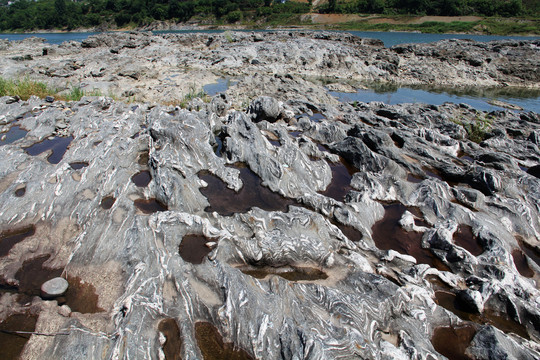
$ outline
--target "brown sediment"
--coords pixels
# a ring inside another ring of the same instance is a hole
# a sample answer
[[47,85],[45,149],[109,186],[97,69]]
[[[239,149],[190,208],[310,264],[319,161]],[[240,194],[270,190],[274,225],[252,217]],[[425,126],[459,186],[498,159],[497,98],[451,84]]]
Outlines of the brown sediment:
[[471,357],[470,357],[464,353],[476,333],[476,330],[474,326],[466,323],[465,325],[457,326],[439,327],[435,329],[431,341],[436,351],[445,356],[450,360],[471,360]]
[[179,254],[184,260],[194,264],[201,264],[212,249],[205,245],[209,242],[217,241],[217,239],[209,239],[202,235],[187,235],[183,237],[181,242],[179,246]]
[[195,325],[195,334],[198,346],[203,356],[204,360],[221,360],[225,359],[232,360],[251,360],[252,358],[245,350],[237,348],[233,343],[224,343],[222,336],[215,327],[215,326],[207,322],[197,322]]
[[353,174],[357,172],[355,168],[342,158],[340,156],[340,162],[334,163],[329,163],[332,173],[332,181],[325,190],[319,193],[325,196],[330,197],[338,201],[343,202],[345,197],[352,188],[350,185]]
[[455,244],[469,251],[472,255],[477,256],[483,253],[484,249],[482,245],[478,242],[478,237],[473,234],[471,225],[460,224],[456,230],[453,235],[453,240]]
[[176,321],[171,318],[161,320],[158,326],[158,330],[165,336],[166,340],[162,346],[163,351],[166,360],[181,360],[182,339],[181,338],[180,330]]
[[412,231],[407,231],[400,226],[399,221],[404,213],[408,210],[416,216],[421,215],[418,209],[413,208],[409,208],[400,203],[384,204],[385,212],[383,219],[375,223],[372,228],[372,237],[377,247],[382,250],[394,250],[404,254],[412,255],[419,263],[427,264],[440,270],[449,271],[449,269],[442,261],[437,258],[427,249],[422,248],[421,243],[423,233]]
[[242,188],[237,192],[228,188],[226,184],[216,176],[208,172],[200,172],[198,177],[206,182],[208,186],[199,190],[208,200],[211,205],[205,209],[206,213],[215,211],[224,216],[230,216],[236,213],[244,213],[255,207],[270,211],[287,211],[288,205],[294,204],[294,201],[281,196],[262,185],[262,181],[256,174],[243,164],[236,164],[235,166],[240,172],[240,178],[243,184]]
[[513,260],[516,267],[516,268],[521,275],[525,277],[530,278],[534,277],[534,272],[529,266],[528,261],[526,257],[522,251],[518,249],[514,249],[511,254],[512,254]]
[[42,255],[24,262],[22,266],[15,275],[15,278],[19,281],[18,292],[33,296],[39,296],[40,294],[41,285],[45,282],[61,275],[63,271],[63,268],[52,268],[44,267],[43,265],[50,257],[50,255]]
[[9,230],[4,232],[0,234],[0,257],[8,255],[9,252],[13,246],[22,241],[26,238],[35,234],[36,229],[34,225],[24,227],[17,229]]
[[289,266],[282,268],[267,267],[255,268],[248,268],[240,269],[244,274],[252,276],[259,279],[263,279],[270,275],[277,275],[289,281],[310,281],[323,280],[328,278],[328,275],[324,272],[318,269],[310,267],[296,267]]
[[14,314],[6,318],[4,321],[0,322],[0,350],[2,360],[12,360],[19,359],[26,343],[32,335],[27,332],[34,332],[38,317],[39,316],[28,313],[21,314]]
[[73,312],[86,313],[93,313],[102,312],[105,310],[98,306],[98,302],[99,298],[93,285],[83,281],[78,277],[68,277],[69,286],[67,292],[62,298],[58,298],[59,304],[67,304]]
[[150,198],[152,199],[138,199],[134,201],[135,206],[142,212],[145,214],[151,214],[160,211],[167,211],[168,207],[154,198]]

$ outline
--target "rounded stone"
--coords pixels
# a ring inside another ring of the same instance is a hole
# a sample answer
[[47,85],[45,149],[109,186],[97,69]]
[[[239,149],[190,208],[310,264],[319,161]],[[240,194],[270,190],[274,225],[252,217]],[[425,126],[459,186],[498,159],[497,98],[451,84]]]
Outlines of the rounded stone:
[[41,293],[42,297],[47,298],[54,298],[62,295],[66,292],[68,287],[68,283],[65,279],[60,277],[56,277],[43,283],[41,287]]

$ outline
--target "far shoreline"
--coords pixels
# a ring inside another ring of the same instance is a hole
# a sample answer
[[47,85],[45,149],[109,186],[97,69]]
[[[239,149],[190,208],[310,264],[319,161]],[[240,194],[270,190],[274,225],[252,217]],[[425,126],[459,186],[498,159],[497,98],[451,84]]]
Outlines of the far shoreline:
[[[243,23],[227,24],[215,23],[211,24],[189,23],[178,23],[167,21],[156,21],[144,26],[129,26],[118,28],[113,26],[105,27],[65,29],[40,29],[28,31],[10,31],[0,32],[0,34],[12,35],[23,34],[52,34],[75,33],[93,33],[139,31],[203,31],[207,30],[228,31],[240,30],[245,31],[286,31],[290,30],[301,31],[348,31],[394,33],[413,33],[436,34],[461,35],[514,36],[535,38],[540,36],[540,30],[536,29],[539,33],[519,32],[488,31],[487,27],[478,20],[472,31],[456,31],[451,28],[463,25],[473,25],[471,21],[451,21],[452,17],[444,17],[443,21],[437,21],[411,22],[411,18],[398,20],[388,17],[380,17],[377,25],[384,26],[377,28],[365,22],[357,22],[337,21],[333,23],[303,23],[283,25],[247,24]],[[537,19],[525,19],[495,18],[494,21],[524,20],[535,22]],[[426,27],[426,23],[432,25],[432,27]],[[416,17],[417,21],[423,17]],[[494,20],[488,18],[482,20]],[[463,17],[454,17],[458,19]]]

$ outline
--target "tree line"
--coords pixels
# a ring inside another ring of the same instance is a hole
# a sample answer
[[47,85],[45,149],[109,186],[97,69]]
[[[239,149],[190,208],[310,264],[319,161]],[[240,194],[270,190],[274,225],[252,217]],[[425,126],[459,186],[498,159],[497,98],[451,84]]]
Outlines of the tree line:
[[[157,20],[168,20],[178,22],[185,22],[191,19],[208,19],[220,23],[233,23],[244,20],[258,22],[270,22],[274,20],[284,19],[293,14],[301,14],[311,11],[311,0],[307,3],[276,0],[85,0],[81,1],[61,0],[17,0],[13,1],[0,0],[0,31],[6,31],[46,29],[64,29],[89,28],[103,26],[145,26]],[[529,13],[538,13],[538,0],[522,0],[526,2],[531,2],[532,6],[525,6],[520,0],[330,0],[316,10],[323,13],[413,14],[418,15],[467,15],[474,14],[490,16],[514,16]]]
[[362,0],[344,1],[330,0],[319,10],[324,13],[357,13],[380,14],[396,15],[401,14],[447,16],[457,16],[470,15],[493,16],[510,17],[528,14],[533,15],[538,13],[540,2],[530,1],[523,3],[522,0]]

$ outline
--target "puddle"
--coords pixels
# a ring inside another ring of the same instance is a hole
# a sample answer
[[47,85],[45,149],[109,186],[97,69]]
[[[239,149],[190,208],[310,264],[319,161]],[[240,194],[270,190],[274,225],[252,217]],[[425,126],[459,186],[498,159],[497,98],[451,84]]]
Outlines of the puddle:
[[13,125],[6,133],[0,133],[0,146],[10,144],[20,139],[25,137],[28,132],[17,125]]
[[138,187],[147,187],[150,182],[152,179],[150,172],[147,170],[143,170],[132,176],[131,181]]
[[138,199],[134,201],[135,206],[142,212],[145,214],[151,214],[160,211],[167,211],[168,207],[154,198],[150,198],[152,199]]
[[419,264],[427,264],[440,270],[445,271],[449,271],[448,267],[428,250],[421,247],[421,241],[423,233],[413,231],[407,232],[399,225],[399,221],[406,210],[418,217],[422,216],[418,209],[409,208],[400,203],[384,204],[385,212],[383,219],[375,223],[372,228],[373,239],[377,247],[382,250],[394,250],[403,254],[407,254],[413,256]]
[[12,247],[26,238],[31,236],[35,234],[36,227],[33,225],[25,227],[19,229],[11,230],[4,232],[0,234],[0,257],[7,256]]
[[52,139],[47,139],[39,143],[33,145],[24,149],[29,155],[34,156],[38,155],[48,150],[52,150],[52,154],[47,157],[47,161],[52,164],[57,164],[60,162],[64,155],[73,138],[72,135],[68,137],[55,137]]
[[58,277],[62,274],[63,270],[62,268],[53,269],[42,266],[50,257],[50,255],[41,255],[41,256],[25,261],[22,266],[15,275],[15,278],[19,281],[18,292],[31,296],[39,296],[40,294],[41,285],[45,282],[56,277]]
[[460,224],[457,229],[453,236],[453,240],[455,244],[469,251],[472,255],[477,256],[484,252],[484,248],[479,242],[477,237],[473,235],[472,227],[464,224]]
[[56,299],[60,305],[67,304],[73,312],[86,313],[95,313],[102,312],[105,310],[98,307],[98,296],[95,292],[95,287],[91,284],[83,281],[78,277],[68,277],[69,287],[65,295]]
[[457,301],[457,297],[452,291],[436,291],[435,294],[437,304],[450,311],[463,320],[470,321],[480,324],[490,324],[502,331],[506,333],[514,333],[527,339],[529,338],[526,328],[522,325],[510,319],[503,314],[500,314],[488,308],[485,309],[482,314],[473,314],[466,311],[459,305],[459,301]]
[[100,205],[103,209],[110,209],[114,204],[116,200],[115,198],[111,196],[106,196],[108,197],[104,197],[101,202]]
[[512,254],[513,260],[516,267],[516,268],[521,275],[528,278],[532,278],[534,276],[534,272],[529,266],[528,261],[525,255],[522,251],[518,249],[514,249],[511,254]]
[[15,190],[15,196],[17,197],[21,197],[25,195],[26,191],[26,187],[22,187]]
[[78,170],[88,166],[89,164],[86,162],[72,162],[74,163],[69,163],[70,167],[74,170]]
[[203,360],[221,360],[225,359],[236,360],[251,360],[252,358],[245,350],[237,348],[233,343],[224,343],[223,338],[215,327],[211,324],[207,322],[197,322],[195,325],[195,335],[197,342],[197,344],[203,356]]
[[354,167],[344,160],[345,159],[340,158],[340,162],[336,163],[329,163],[332,173],[332,178],[331,182],[328,186],[325,191],[319,193],[325,196],[330,197],[338,201],[343,202],[346,196],[349,191],[353,190],[350,184],[353,174],[358,171]]
[[26,343],[32,334],[20,333],[15,332],[31,332],[35,331],[35,327],[39,316],[26,313],[24,314],[13,314],[0,323],[0,347],[2,354],[2,359],[9,360],[19,359]]
[[202,235],[187,235],[182,238],[182,240],[179,246],[179,252],[181,256],[184,260],[194,264],[201,264],[212,249],[205,244],[208,242],[216,242],[218,239],[209,239]]
[[282,268],[267,267],[261,268],[252,268],[240,269],[244,274],[249,275],[258,279],[263,279],[270,275],[276,275],[281,277],[289,281],[310,281],[323,280],[328,278],[328,275],[322,271],[318,269],[309,267],[297,267],[289,266]]
[[165,356],[165,360],[180,360],[181,358],[182,339],[181,338],[180,330],[176,321],[171,318],[161,320],[158,326],[158,330],[164,335],[166,340],[162,346],[163,352]]
[[138,160],[137,161],[139,165],[142,165],[147,166],[149,161],[149,150],[145,150],[147,151],[140,152],[138,156]]
[[295,204],[292,200],[285,198],[262,185],[261,179],[250,169],[243,164],[236,164],[235,168],[240,170],[240,177],[243,183],[243,187],[237,192],[228,188],[224,182],[216,176],[208,172],[199,172],[199,178],[205,181],[209,185],[204,188],[200,188],[200,192],[208,199],[210,206],[205,209],[206,213],[215,211],[224,216],[230,216],[236,213],[244,213],[255,207],[270,211],[280,211],[287,212],[288,205]]
[[230,78],[221,78],[217,80],[217,83],[208,84],[203,86],[203,91],[208,95],[212,97],[219,93],[224,92],[231,86],[232,86],[239,82]]
[[445,356],[450,360],[470,360],[471,358],[464,353],[476,333],[476,330],[473,325],[465,324],[466,325],[457,326],[439,327],[435,329],[431,341],[436,351]]
[[408,181],[412,183],[421,183],[424,179],[420,177],[416,176],[412,174],[408,174],[407,178],[407,182]]
[[449,291],[445,291],[439,290],[441,291],[435,291],[435,299],[437,304],[441,306],[450,311],[463,320],[474,321],[480,321],[479,316],[468,312],[465,309],[461,308],[457,300],[457,296],[453,292]]

